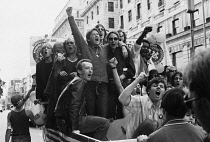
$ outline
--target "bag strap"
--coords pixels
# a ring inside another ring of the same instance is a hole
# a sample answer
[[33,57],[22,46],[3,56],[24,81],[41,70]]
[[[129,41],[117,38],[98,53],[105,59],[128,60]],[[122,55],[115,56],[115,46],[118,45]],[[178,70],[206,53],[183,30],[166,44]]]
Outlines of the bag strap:
[[73,80],[70,81],[63,90],[60,95],[57,101],[55,109],[56,110],[59,102],[63,95],[66,91],[72,84],[73,82],[79,78],[80,77],[74,77]]

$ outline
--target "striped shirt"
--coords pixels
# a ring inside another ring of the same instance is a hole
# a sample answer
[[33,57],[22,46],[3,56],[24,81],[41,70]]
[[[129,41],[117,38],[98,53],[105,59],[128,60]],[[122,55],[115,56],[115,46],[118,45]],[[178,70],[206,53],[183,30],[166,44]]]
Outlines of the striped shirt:
[[145,119],[149,119],[153,120],[155,125],[158,127],[163,121],[163,119],[159,116],[163,116],[163,113],[161,108],[160,107],[156,108],[155,107],[152,102],[148,96],[149,95],[139,96],[141,95],[132,96],[131,94],[131,100],[128,106],[124,107],[129,111],[129,117],[126,132],[126,136],[127,138],[131,138],[134,133],[134,132],[138,127]]

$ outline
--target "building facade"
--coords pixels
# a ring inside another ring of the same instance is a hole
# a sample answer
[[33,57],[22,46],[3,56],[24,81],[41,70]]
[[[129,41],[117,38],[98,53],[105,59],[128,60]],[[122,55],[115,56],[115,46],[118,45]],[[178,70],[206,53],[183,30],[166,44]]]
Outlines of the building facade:
[[89,30],[95,27],[99,23],[103,25],[107,31],[118,30],[119,28],[119,11],[118,0],[83,0],[85,8],[81,14],[82,17],[84,17],[84,27],[85,33]]
[[69,7],[73,7],[73,9],[72,13],[74,17],[78,27],[83,36],[84,36],[84,20],[80,15],[82,11],[84,8],[83,3],[84,5],[83,0],[69,0],[67,3],[58,15],[55,20],[55,27],[53,29],[52,33],[52,37],[59,38],[64,38],[73,37],[72,34],[69,23],[67,18],[68,18],[67,14],[66,13],[66,9]]
[[[132,44],[139,36],[142,32],[145,27],[153,24],[157,25],[157,32],[163,32],[166,36],[166,44],[161,48],[166,48],[169,53],[169,57],[173,65],[177,67],[178,70],[182,71],[192,56],[193,54],[191,38],[191,22],[190,15],[191,14],[187,13],[188,8],[187,4],[187,0],[118,0],[119,6],[120,27],[122,27],[127,34],[128,39],[128,43]],[[203,20],[203,12],[201,0],[194,0],[195,9],[194,16],[193,24],[194,38],[194,42],[195,54],[197,54],[201,49],[205,48],[204,43],[203,22],[205,20],[206,34],[206,39],[207,47],[209,47],[210,33],[210,12],[208,9],[210,5],[210,0],[204,0],[204,11],[205,19]],[[165,63],[166,64],[170,63],[167,60]]]

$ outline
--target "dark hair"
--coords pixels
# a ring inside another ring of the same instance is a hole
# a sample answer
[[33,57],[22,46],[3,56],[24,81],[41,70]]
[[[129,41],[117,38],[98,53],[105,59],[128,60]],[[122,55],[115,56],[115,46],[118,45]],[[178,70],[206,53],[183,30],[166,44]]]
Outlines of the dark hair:
[[155,69],[153,69],[149,71],[148,81],[149,81],[155,77],[158,77],[159,74],[157,70]]
[[86,33],[86,40],[89,45],[90,43],[90,41],[89,41],[91,33],[95,30],[96,31],[99,33],[98,29],[96,28],[94,28],[90,30]]
[[152,84],[156,83],[154,84],[162,83],[164,84],[165,91],[167,87],[165,81],[160,77],[156,77],[154,78],[147,83],[146,91],[148,94],[149,96],[149,93],[148,93],[151,88]]
[[169,90],[164,94],[164,95],[162,99],[161,106],[166,112],[172,116],[179,118],[183,118],[185,115],[188,109],[186,104],[184,102],[184,98],[185,92],[181,89],[177,88],[173,88]]
[[121,29],[120,29],[117,31],[119,35],[120,32],[122,32],[124,36],[124,41],[121,41],[125,43],[126,43],[127,37],[125,32]]
[[97,24],[95,27],[97,30],[100,26],[103,27],[104,31],[104,38],[106,38],[107,34],[105,27],[101,24]]
[[184,81],[189,89],[190,91],[195,92],[195,93],[197,97],[204,97],[208,99],[210,102],[210,94],[209,96],[210,88],[210,72],[209,74],[210,66],[210,48],[206,48],[192,58],[192,60],[190,61],[185,69],[184,74]]
[[21,108],[19,106],[19,102],[24,98],[22,96],[17,94],[17,95],[12,96],[11,99],[11,103],[12,103],[14,107],[19,108]]
[[178,76],[183,77],[182,73],[178,71],[174,73],[171,78],[171,85],[174,86],[174,79],[176,75],[180,75]]
[[91,63],[93,62],[89,59],[82,59],[77,63],[76,67],[77,73],[77,75],[79,75],[78,72],[78,70],[82,70],[82,64],[83,62],[87,62]]
[[108,33],[107,37],[107,41],[109,41],[109,36],[112,34],[116,34],[119,40],[119,36],[118,32],[114,31],[112,31]]

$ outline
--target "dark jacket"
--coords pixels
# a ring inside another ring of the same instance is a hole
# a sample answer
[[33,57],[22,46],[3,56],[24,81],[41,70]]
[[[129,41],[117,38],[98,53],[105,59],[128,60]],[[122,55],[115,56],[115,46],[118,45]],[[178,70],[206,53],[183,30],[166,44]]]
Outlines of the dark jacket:
[[70,118],[70,119],[72,126],[72,131],[74,130],[78,130],[79,121],[81,120],[82,116],[84,116],[85,112],[84,110],[85,102],[85,96],[84,94],[86,81],[81,78],[77,77],[75,77],[75,78],[69,87],[63,94],[61,92],[61,95],[58,100],[56,109],[60,105],[64,105],[65,107],[68,111]]
[[47,63],[45,63],[45,60],[41,60],[40,62],[36,64],[36,99],[41,99],[41,101],[46,101],[48,100],[47,96],[44,95],[44,90],[47,84],[49,76],[50,76],[51,71],[53,62]]
[[[126,79],[129,79],[134,77],[135,73],[135,67],[133,61],[132,57],[131,59],[131,54],[129,50],[127,48],[128,53],[128,57],[126,58],[123,57],[122,52],[122,48],[119,48],[117,47],[114,52],[112,50],[110,46],[108,46],[109,50],[108,55],[108,60],[112,59],[114,57],[117,59],[118,63],[116,67],[118,72],[119,76],[123,74],[125,75]],[[113,74],[110,66],[107,67],[108,77],[109,79],[113,79]]]

